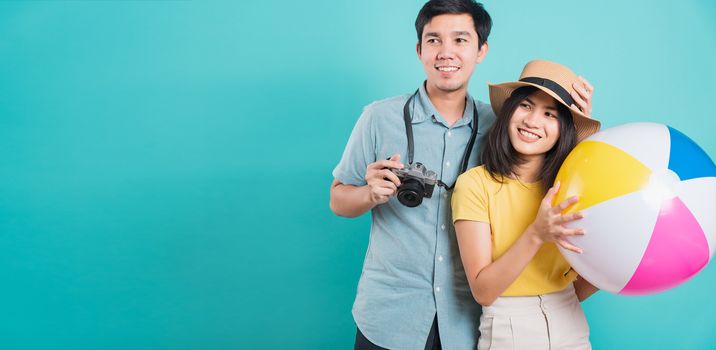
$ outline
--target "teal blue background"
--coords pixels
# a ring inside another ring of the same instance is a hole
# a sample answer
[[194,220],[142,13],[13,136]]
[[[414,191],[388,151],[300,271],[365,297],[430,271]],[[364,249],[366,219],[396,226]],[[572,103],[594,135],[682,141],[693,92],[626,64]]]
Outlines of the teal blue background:
[[[334,168],[362,107],[374,100],[414,91],[425,75],[416,57],[413,21],[423,1],[242,1],[0,1],[0,321],[0,348],[55,349],[257,349],[351,349],[355,331],[350,311],[368,238],[369,215],[353,220],[335,217],[328,208],[328,190]],[[514,80],[527,60],[538,58],[560,61],[587,77],[595,87],[594,113],[607,127],[631,121],[657,121],[677,128],[699,143],[712,157],[716,155],[713,85],[716,80],[716,5],[707,0],[675,2],[629,1],[576,2],[486,1],[494,22],[489,55],[474,73],[469,91],[479,99],[487,99],[486,82]],[[584,303],[595,349],[716,349],[715,264],[711,264],[691,281],[665,293],[643,297],[617,296],[601,292]]]

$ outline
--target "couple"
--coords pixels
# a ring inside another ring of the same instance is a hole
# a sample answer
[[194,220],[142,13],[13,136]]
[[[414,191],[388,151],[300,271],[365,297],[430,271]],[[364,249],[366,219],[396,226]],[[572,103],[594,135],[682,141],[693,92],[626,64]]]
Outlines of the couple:
[[[418,36],[417,53],[428,78],[415,93],[375,102],[365,108],[351,135],[343,155],[333,174],[329,206],[338,216],[355,217],[372,210],[370,240],[353,310],[357,331],[354,349],[590,349],[589,329],[579,303],[597,290],[575,274],[555,245],[577,252],[582,251],[568,242],[568,236],[584,234],[584,230],[564,228],[563,224],[580,219],[580,213],[561,215],[561,210],[576,202],[576,198],[552,205],[560,184],[552,185],[560,165],[577,142],[598,130],[600,123],[590,118],[592,86],[563,65],[546,61],[531,61],[524,68],[519,81],[490,86],[490,106],[467,96],[467,84],[475,66],[486,57],[492,20],[481,4],[471,0],[428,0],[415,21]],[[419,162],[436,175],[437,184],[423,196],[403,196],[398,193],[406,172]]]

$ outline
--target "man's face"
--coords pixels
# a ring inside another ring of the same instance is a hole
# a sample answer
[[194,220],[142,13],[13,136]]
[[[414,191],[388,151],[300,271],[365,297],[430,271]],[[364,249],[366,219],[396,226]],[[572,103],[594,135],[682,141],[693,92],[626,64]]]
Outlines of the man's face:
[[475,30],[473,19],[469,14],[444,14],[433,17],[424,27],[421,42],[417,47],[418,55],[424,67],[427,77],[427,83],[430,88],[446,92],[452,92],[467,88],[467,84],[476,64],[482,61],[488,50],[488,46],[485,42],[482,48],[478,48],[478,35]]

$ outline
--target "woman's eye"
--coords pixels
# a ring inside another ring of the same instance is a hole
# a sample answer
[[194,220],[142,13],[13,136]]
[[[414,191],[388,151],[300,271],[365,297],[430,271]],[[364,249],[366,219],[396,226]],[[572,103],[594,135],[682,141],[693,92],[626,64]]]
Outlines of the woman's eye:
[[520,106],[521,108],[529,110],[532,107],[529,104],[525,103],[521,103]]

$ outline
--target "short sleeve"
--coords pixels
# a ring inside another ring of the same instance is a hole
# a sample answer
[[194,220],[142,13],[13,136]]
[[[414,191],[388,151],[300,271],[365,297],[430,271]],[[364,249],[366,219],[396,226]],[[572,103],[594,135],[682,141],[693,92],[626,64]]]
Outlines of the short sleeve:
[[333,177],[343,184],[358,186],[362,186],[366,184],[365,177],[366,167],[370,164],[376,161],[375,157],[375,131],[373,127],[372,109],[369,104],[364,110],[356,124],[347,143],[340,161],[333,171]]
[[453,222],[460,220],[478,221],[482,222],[489,223],[489,208],[486,188],[485,184],[477,171],[474,169],[459,176],[454,189],[451,202],[452,206]]

